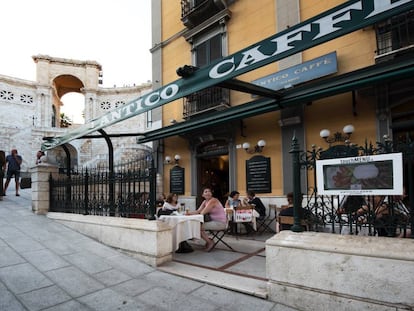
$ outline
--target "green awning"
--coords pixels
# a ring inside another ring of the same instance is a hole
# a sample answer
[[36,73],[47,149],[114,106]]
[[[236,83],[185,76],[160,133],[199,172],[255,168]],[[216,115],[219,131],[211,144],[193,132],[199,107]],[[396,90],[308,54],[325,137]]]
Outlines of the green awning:
[[283,108],[316,100],[326,97],[346,92],[368,86],[414,76],[414,59],[397,59],[394,61],[381,63],[328,79],[323,79],[287,90],[281,93],[281,98],[277,100],[267,99],[261,99],[226,109],[226,110],[210,114],[203,118],[203,122],[200,122],[200,118],[193,119],[142,134],[144,137],[138,139],[138,143],[143,143],[186,133],[203,128],[209,127],[231,121],[239,120],[269,112],[278,110]]

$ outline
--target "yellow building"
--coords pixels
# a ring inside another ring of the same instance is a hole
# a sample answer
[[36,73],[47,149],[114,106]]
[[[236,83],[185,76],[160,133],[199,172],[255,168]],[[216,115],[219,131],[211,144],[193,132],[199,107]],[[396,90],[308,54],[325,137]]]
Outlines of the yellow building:
[[[202,90],[186,85],[189,94],[162,106],[162,129],[151,134],[141,141],[159,141],[158,150],[163,159],[159,171],[163,176],[163,191],[167,193],[182,188],[181,196],[188,199],[197,197],[205,185],[214,187],[218,196],[222,199],[229,191],[236,190],[243,194],[248,190],[254,190],[267,203],[282,203],[285,194],[292,190],[292,163],[290,151],[293,135],[297,137],[302,150],[310,150],[314,144],[325,149],[330,145],[319,136],[322,129],[330,129],[328,140],[338,131],[337,138],[348,136],[341,132],[345,125],[353,125],[351,141],[359,145],[382,140],[383,135],[389,135],[395,141],[408,135],[413,139],[414,125],[412,58],[414,42],[414,24],[413,1],[371,1],[252,0],[152,0],[153,44],[153,89],[160,88],[181,78],[194,77],[194,85],[206,83],[197,75],[204,68],[209,68],[225,57],[250,47],[241,61],[246,67],[258,62],[260,57],[274,51],[263,51],[270,46],[254,47],[257,43],[277,34],[287,34],[287,51],[298,42],[312,36],[312,40],[331,36],[337,29],[345,28],[352,19],[363,16],[365,20],[375,15],[376,21],[344,34],[340,34],[290,55],[251,70],[244,70],[236,80],[274,88],[271,95],[277,104],[254,105],[266,92],[229,79]],[[178,164],[185,176],[176,178],[174,155],[180,155]],[[314,181],[302,179],[302,192],[308,192]],[[288,33],[291,28],[301,23],[301,31]],[[275,39],[272,43],[280,50],[283,42]],[[385,4],[391,15],[382,18]]]

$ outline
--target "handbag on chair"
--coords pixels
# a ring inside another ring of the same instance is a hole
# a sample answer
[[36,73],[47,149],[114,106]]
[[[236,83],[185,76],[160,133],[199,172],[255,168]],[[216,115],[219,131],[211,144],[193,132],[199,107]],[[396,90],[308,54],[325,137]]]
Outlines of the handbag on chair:
[[212,219],[210,215],[211,214],[206,214],[202,215],[204,216],[204,222],[208,222],[212,221]]

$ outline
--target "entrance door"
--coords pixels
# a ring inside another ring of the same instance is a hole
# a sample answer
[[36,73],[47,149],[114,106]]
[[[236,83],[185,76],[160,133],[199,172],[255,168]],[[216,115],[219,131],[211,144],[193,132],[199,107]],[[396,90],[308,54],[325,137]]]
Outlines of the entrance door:
[[200,195],[203,187],[210,187],[213,191],[213,195],[223,203],[225,202],[227,193],[229,192],[229,164],[228,141],[224,139],[216,139],[200,144],[197,148],[197,177],[198,182],[197,189],[197,204],[199,205],[202,199]]
[[[229,189],[228,190],[229,181],[229,166],[228,155],[218,155],[220,156],[200,157],[198,160],[198,180],[200,181],[200,185],[198,191],[200,195],[203,187],[211,187],[214,197],[218,198],[224,205]],[[200,197],[198,203],[201,203],[202,198]]]

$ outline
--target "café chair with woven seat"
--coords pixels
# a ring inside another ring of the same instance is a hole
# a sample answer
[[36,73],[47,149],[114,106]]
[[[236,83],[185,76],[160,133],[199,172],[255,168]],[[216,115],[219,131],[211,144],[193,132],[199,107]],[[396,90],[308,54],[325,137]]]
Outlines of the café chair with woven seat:
[[[280,230],[283,230],[283,225],[293,226],[294,222],[294,217],[292,216],[285,216],[279,215],[277,219],[278,219],[279,226]],[[309,224],[306,220],[302,219],[301,220],[301,225],[304,229],[305,231],[309,231]],[[287,230],[286,228],[285,230]]]

